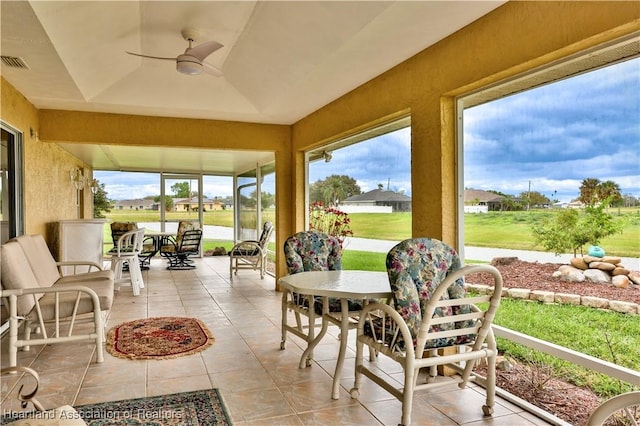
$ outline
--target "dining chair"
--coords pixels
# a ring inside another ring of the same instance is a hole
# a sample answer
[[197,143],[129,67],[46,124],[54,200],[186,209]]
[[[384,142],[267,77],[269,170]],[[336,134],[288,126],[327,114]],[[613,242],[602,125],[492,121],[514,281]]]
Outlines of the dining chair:
[[[410,425],[414,392],[456,383],[463,389],[469,381],[477,378],[485,384],[486,403],[482,408],[484,415],[492,415],[495,399],[495,369],[497,349],[491,325],[499,305],[503,282],[499,271],[491,265],[472,265],[463,267],[456,251],[441,241],[427,238],[416,238],[403,241],[389,251],[386,258],[386,266],[394,298],[392,304],[373,303],[364,307],[357,327],[355,381],[350,393],[353,398],[358,399],[363,375],[390,393],[402,403],[401,425]],[[467,298],[463,277],[470,274],[489,274],[494,278],[490,293]],[[363,363],[363,353],[366,346],[389,358],[390,362]],[[486,378],[481,379],[472,371],[477,362],[487,359]],[[456,372],[447,380],[435,380],[439,366],[443,372]],[[398,365],[403,372],[402,387],[389,374],[398,372]],[[418,383],[419,371],[426,368],[426,381]]]
[[260,278],[263,279],[266,272],[267,258],[267,247],[274,229],[273,224],[269,221],[265,221],[262,232],[258,240],[247,240],[241,241],[234,245],[232,249],[228,252],[230,259],[230,280],[233,281],[234,270],[236,276],[239,269],[259,269],[260,273]]
[[144,288],[144,283],[140,265],[139,256],[143,249],[145,228],[136,228],[120,235],[117,240],[115,246],[109,253],[111,256],[111,269],[114,273],[114,280],[117,286],[126,280],[123,277],[124,265],[127,264],[129,272],[129,280],[131,284],[134,296],[140,295],[140,289]]
[[[313,230],[297,232],[285,240],[284,247],[285,260],[288,274],[293,274],[310,271],[342,270],[342,249],[339,240],[335,237]],[[323,301],[321,297],[311,297],[283,289],[282,302],[283,308],[281,349],[285,349],[287,332],[305,340],[308,346],[315,338],[315,327],[322,325],[315,321],[323,316]],[[341,318],[341,303],[339,298],[329,298],[327,310],[331,315],[334,323],[339,325]],[[349,316],[357,316],[363,305],[363,301],[348,299]],[[296,326],[287,324],[287,311],[293,311],[295,315]],[[314,354],[310,352],[306,360],[301,360],[301,365],[310,366]],[[304,315],[308,320],[305,325],[301,319]],[[358,323],[354,320],[353,327]]]
[[[153,238],[145,235],[142,244],[142,249],[138,256],[140,263],[140,268],[143,270],[149,269],[151,258],[155,255],[157,251],[154,244]],[[112,222],[110,225],[112,238],[114,249],[120,236],[129,231],[138,229],[137,222]],[[128,264],[124,263],[122,266],[124,272],[128,270]]]
[[178,227],[177,233],[175,238],[166,238],[160,249],[160,254],[169,261],[167,269],[174,270],[178,270],[195,269],[195,264],[189,257],[194,256],[200,253],[202,236],[202,231],[198,222],[186,221],[180,221]]

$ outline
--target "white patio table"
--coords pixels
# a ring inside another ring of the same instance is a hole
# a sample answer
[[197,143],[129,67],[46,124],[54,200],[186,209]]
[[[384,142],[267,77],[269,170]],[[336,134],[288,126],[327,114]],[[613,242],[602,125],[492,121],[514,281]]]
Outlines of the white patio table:
[[[303,353],[300,363],[300,368],[304,368],[307,357],[324,336],[330,322],[340,326],[340,347],[335,371],[333,379],[332,398],[339,399],[339,385],[341,372],[345,356],[349,327],[349,318],[348,299],[368,300],[385,298],[390,300],[393,295],[386,272],[363,271],[357,270],[340,270],[336,271],[311,271],[298,273],[281,277],[278,284],[293,292],[310,296],[319,296],[323,298],[322,329]],[[337,298],[341,300],[341,318],[339,319],[331,315],[328,310],[328,298]],[[287,293],[283,292],[282,310],[283,320],[283,342],[285,330],[285,320],[287,313]]]

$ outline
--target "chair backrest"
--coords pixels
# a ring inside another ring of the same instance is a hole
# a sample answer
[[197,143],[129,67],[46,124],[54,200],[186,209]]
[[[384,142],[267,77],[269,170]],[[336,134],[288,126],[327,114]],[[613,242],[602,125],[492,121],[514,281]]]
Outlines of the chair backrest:
[[176,236],[176,244],[179,248],[181,245],[181,241],[186,231],[191,230],[200,230],[200,226],[199,222],[191,221],[180,221],[178,225]]
[[[466,313],[470,311],[470,305],[436,307],[432,315],[427,313],[431,297],[448,275],[461,268],[461,261],[456,251],[446,244],[438,240],[427,238],[415,238],[405,240],[393,247],[388,253],[386,259],[386,265],[391,287],[394,294],[394,307],[403,318],[407,325],[414,339],[414,344],[420,330],[423,320],[429,320],[433,317],[444,317]],[[442,293],[441,299],[456,299],[465,297],[464,278],[459,278],[451,283]],[[439,347],[465,343],[473,340],[474,336],[466,335],[439,339],[427,342],[426,348]],[[434,327],[441,331],[467,327],[473,325],[467,321],[458,323],[449,322],[440,324]]]
[[126,232],[121,235],[116,242],[116,247],[115,253],[118,255],[137,253],[139,254],[142,250],[143,245],[145,228],[138,228]]
[[114,246],[116,246],[119,238],[125,233],[137,229],[137,224],[134,222],[112,222],[110,225],[111,229],[111,233]]
[[183,254],[194,254],[199,252],[200,248],[200,244],[202,236],[202,230],[198,229],[188,229],[182,234],[182,238],[177,246],[177,252]]
[[339,240],[335,237],[313,230],[298,232],[287,239],[284,244],[284,252],[288,274],[292,274],[307,271],[334,270],[342,270],[342,249]]
[[263,230],[258,241],[258,245],[259,245],[261,249],[265,249],[269,241],[274,230],[273,224],[269,221],[266,221],[263,226]]

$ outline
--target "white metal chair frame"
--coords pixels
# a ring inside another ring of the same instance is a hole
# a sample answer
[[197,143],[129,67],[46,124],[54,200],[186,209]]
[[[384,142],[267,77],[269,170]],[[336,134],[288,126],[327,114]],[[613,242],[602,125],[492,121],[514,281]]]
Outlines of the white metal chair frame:
[[[415,347],[411,343],[413,339],[407,325],[402,317],[393,306],[377,303],[368,304],[362,311],[357,329],[356,346],[356,372],[354,386],[350,391],[351,397],[357,399],[363,375],[375,382],[402,402],[402,425],[410,425],[414,391],[449,385],[452,381],[437,381],[429,380],[422,384],[417,384],[418,373],[421,368],[429,367],[430,380],[437,375],[437,365],[446,365],[461,375],[454,380],[463,389],[470,380],[477,378],[471,374],[476,361],[487,358],[486,403],[482,408],[485,415],[492,415],[495,401],[496,364],[497,348],[491,325],[500,301],[503,282],[499,270],[489,265],[470,265],[459,269],[451,273],[443,280],[432,294],[424,312]],[[441,297],[454,282],[468,274],[488,272],[494,276],[494,288],[491,294],[469,297],[442,300]],[[381,375],[378,367],[371,368],[363,363],[363,351],[365,345],[374,350],[387,356],[401,365],[404,372],[404,386],[399,387]],[[395,351],[387,342],[387,336],[378,336],[374,338],[364,333],[365,323],[375,318],[384,322],[391,319],[395,325],[395,341],[400,334],[406,343],[404,352]],[[475,341],[468,345],[459,346],[462,350],[452,354],[439,354],[438,350],[443,348],[430,349],[425,347],[428,341],[435,339],[463,336],[471,334],[476,335]],[[433,316],[437,307],[445,308],[465,305],[471,308],[470,313],[439,317]],[[437,330],[439,325],[447,323],[462,323],[472,319],[472,326],[442,331]],[[486,311],[479,309],[475,304],[489,302]]]
[[274,228],[270,221],[265,223],[259,240],[247,240],[238,242],[229,252],[230,260],[230,280],[233,281],[234,269],[236,276],[239,269],[250,269],[254,270],[259,269],[260,273],[260,278],[263,279],[266,271],[268,248],[267,246],[274,230]]
[[114,271],[114,279],[117,285],[126,280],[123,277],[123,266],[125,262],[128,264],[130,276],[129,280],[131,284],[134,296],[140,295],[140,289],[144,288],[144,283],[139,260],[139,256],[143,249],[145,228],[138,228],[127,232],[119,237],[115,246],[111,253],[111,270]]
[[604,425],[607,420],[615,416],[620,416],[620,420],[624,419],[626,422],[611,424],[626,424],[638,426],[640,418],[640,391],[635,391],[618,395],[609,399],[602,404],[590,415],[587,426],[599,426]]

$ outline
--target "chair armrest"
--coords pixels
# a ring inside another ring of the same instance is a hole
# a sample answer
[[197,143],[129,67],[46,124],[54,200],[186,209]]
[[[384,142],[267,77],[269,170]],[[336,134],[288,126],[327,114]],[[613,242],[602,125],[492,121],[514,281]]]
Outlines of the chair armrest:
[[18,393],[18,398],[21,402],[21,406],[24,410],[27,406],[28,402],[31,402],[34,406],[36,410],[40,411],[44,411],[44,407],[42,405],[38,400],[34,398],[38,390],[40,382],[38,373],[31,368],[23,366],[13,366],[15,367],[8,366],[10,367],[5,367],[0,370],[0,375],[4,375],[10,373],[17,372],[21,372],[26,373],[32,376],[33,380],[35,381],[34,388],[30,393],[22,393],[24,385],[25,384],[21,384]]
[[103,266],[96,262],[90,261],[60,261],[56,263],[56,267],[57,265],[60,274],[62,275],[64,266],[73,266],[73,276],[79,272],[77,270],[79,266],[87,266],[89,270],[82,272],[91,272],[93,267],[99,270],[103,270]]
[[92,289],[86,286],[78,285],[63,285],[65,286],[41,287],[35,288],[13,289],[0,289],[0,297],[9,299],[11,304],[12,296],[16,296],[15,297],[32,294],[42,294],[56,293],[79,292],[86,293],[91,297],[94,307],[101,308],[98,294]]

